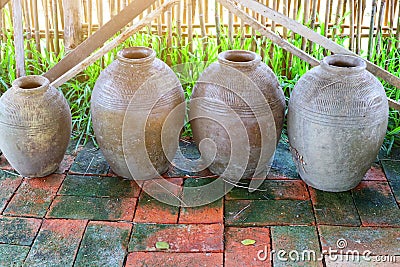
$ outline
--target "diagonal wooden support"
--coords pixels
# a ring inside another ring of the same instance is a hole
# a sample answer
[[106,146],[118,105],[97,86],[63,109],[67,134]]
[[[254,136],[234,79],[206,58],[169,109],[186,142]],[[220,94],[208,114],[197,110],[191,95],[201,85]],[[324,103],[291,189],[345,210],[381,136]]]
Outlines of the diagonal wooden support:
[[1,9],[11,0],[0,0],[0,9]]
[[[272,20],[314,42],[331,51],[335,53],[346,54],[356,56],[358,57],[358,55],[341,46],[329,39],[323,36],[292,19],[254,0],[226,0],[232,4],[239,4],[263,16]],[[369,71],[376,76],[381,78],[390,84],[400,89],[400,78],[395,76],[387,71],[372,63],[366,60],[368,72]],[[391,99],[388,99],[389,103],[389,106],[397,110],[400,110],[400,103]]]
[[65,73],[60,77],[52,83],[53,86],[58,87],[65,83],[79,73],[102,57],[102,56],[118,46],[132,35],[138,31],[142,28],[147,26],[155,19],[161,15],[165,12],[180,0],[170,0],[172,1],[167,1],[158,8],[146,16],[141,20],[137,23],[127,29],[117,37],[108,43],[74,67]]
[[77,47],[69,54],[65,57],[44,75],[46,77],[52,82],[82,61],[93,52],[104,44],[108,40],[130,22],[154,3],[156,0],[134,0],[118,14],[86,40]]

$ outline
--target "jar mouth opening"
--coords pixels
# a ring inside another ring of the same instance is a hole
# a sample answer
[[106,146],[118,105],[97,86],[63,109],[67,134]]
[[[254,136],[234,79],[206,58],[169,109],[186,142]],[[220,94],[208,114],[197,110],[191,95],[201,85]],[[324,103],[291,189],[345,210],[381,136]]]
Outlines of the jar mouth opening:
[[250,51],[244,50],[230,50],[220,53],[218,57],[218,58],[221,63],[223,63],[234,66],[250,66],[258,64],[261,61],[261,57],[255,53]]
[[124,61],[132,63],[142,63],[145,61],[149,61],[154,59],[156,55],[155,51],[153,49],[146,47],[130,47],[128,48],[122,49],[122,50],[118,52],[118,58]]
[[19,90],[30,91],[35,91],[40,90],[47,87],[50,83],[48,79],[42,76],[36,75],[30,75],[32,76],[27,76],[21,77],[17,79],[13,82],[13,87],[15,87],[19,89]]
[[366,64],[364,60],[360,58],[355,56],[349,55],[336,54],[336,55],[329,56],[323,59],[320,66],[327,67],[332,70],[337,69],[337,70],[341,70],[345,69],[347,71],[360,71],[365,69],[366,68]]

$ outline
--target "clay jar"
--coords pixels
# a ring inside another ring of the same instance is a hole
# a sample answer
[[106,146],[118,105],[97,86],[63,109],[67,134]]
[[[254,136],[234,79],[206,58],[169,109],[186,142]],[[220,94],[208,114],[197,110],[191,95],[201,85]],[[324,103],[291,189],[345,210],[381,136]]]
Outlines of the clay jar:
[[366,70],[366,63],[361,58],[345,55],[333,55],[323,59],[318,67],[312,69],[299,80],[295,87],[289,103],[288,126],[288,132],[291,149],[301,177],[306,183],[315,188],[326,191],[337,192],[344,191],[354,188],[362,179],[376,157],[383,142],[387,127],[388,119],[388,104],[384,88],[376,78]]
[[169,115],[175,108],[184,102],[184,93],[179,81],[171,69],[164,63],[156,57],[156,53],[152,49],[144,47],[132,47],[121,50],[117,55],[117,59],[113,62],[100,74],[93,91],[91,102],[91,111],[93,122],[93,126],[99,146],[112,169],[119,176],[130,179],[152,179],[154,175],[166,172],[169,166],[169,160],[176,154],[177,146],[178,134],[174,135],[171,131],[162,133],[163,126],[168,116],[174,126],[182,127],[185,115],[184,107],[181,112],[174,112],[170,117]]
[[70,140],[71,130],[71,115],[69,107],[63,95],[55,88],[51,86],[47,78],[40,76],[26,76],[13,81],[12,88],[5,92],[0,99],[0,148],[11,165],[14,168],[24,177],[43,177],[52,173],[57,170],[63,158]]
[[[190,117],[194,139],[198,146],[206,162],[210,162],[209,170],[215,174],[222,175],[235,176],[240,172],[240,178],[249,177],[265,177],[267,169],[274,152],[282,131],[285,108],[285,97],[276,77],[270,68],[262,62],[260,56],[250,51],[232,50],[219,54],[218,61],[210,65],[201,76],[196,85],[193,92],[190,105]],[[213,145],[209,142],[202,144],[205,140],[212,141]]]

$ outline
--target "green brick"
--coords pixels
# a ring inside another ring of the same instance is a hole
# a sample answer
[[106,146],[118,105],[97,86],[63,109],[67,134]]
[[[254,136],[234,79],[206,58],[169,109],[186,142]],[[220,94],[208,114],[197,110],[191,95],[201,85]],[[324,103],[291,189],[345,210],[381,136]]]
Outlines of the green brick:
[[228,225],[240,226],[255,225],[253,226],[262,225],[310,225],[314,224],[314,218],[310,201],[278,200],[234,200],[234,201],[225,201],[225,223]]
[[400,227],[400,210],[391,191],[389,184],[386,182],[364,181],[358,187],[353,190],[353,195],[363,226],[395,226]]
[[8,202],[17,188],[18,188],[23,180],[22,176],[15,175],[6,171],[0,170],[0,212],[5,208]]
[[27,218],[8,217],[0,216],[0,243],[17,245],[21,245],[30,246],[32,243],[40,227],[42,220],[39,219]]
[[316,217],[318,224],[335,225],[353,226],[357,226],[362,225],[355,205],[354,204],[351,192],[344,192],[338,193],[326,192],[310,188],[310,192],[314,207]]
[[68,175],[65,180],[60,190],[60,195],[84,196],[103,197],[138,197],[140,192],[140,188],[135,182],[116,177],[83,176]]
[[317,231],[315,227],[309,226],[275,226],[271,228],[272,244],[273,249],[277,252],[281,250],[285,251],[286,255],[280,255],[277,253],[273,253],[273,266],[288,266],[292,265],[299,266],[322,266],[322,262],[318,260],[321,255]]
[[0,266],[22,266],[25,259],[31,247],[27,246],[21,246],[4,244],[0,244]]
[[106,266],[110,267],[115,266],[123,266],[123,264],[129,241],[129,236],[132,225],[127,223],[92,222],[88,226],[86,230],[77,256],[75,266]]
[[133,218],[133,213],[136,206],[136,198],[97,198],[91,197],[69,196],[59,196],[54,200],[47,217],[51,218],[80,219],[99,220],[112,220],[116,221],[121,220],[131,221]]

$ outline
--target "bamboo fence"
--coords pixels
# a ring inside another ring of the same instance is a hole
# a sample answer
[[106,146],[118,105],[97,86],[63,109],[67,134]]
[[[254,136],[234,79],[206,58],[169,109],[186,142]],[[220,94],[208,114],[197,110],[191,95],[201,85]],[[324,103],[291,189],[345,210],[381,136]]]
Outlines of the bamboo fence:
[[[359,55],[361,49],[370,51],[381,44],[388,37],[392,37],[389,41],[400,38],[400,0],[373,0],[371,4],[368,0],[258,0],[263,4],[288,16],[331,39],[336,40],[340,37],[348,37],[345,46]],[[26,39],[34,39],[38,50],[46,49],[51,52],[58,54],[62,45],[72,49],[82,41],[90,36],[131,2],[133,0],[20,0],[22,8],[22,16],[24,35]],[[240,36],[243,42],[245,38],[265,38],[248,24],[227,10],[217,0],[181,0],[179,4],[171,8],[156,19],[143,31],[170,37],[178,35],[178,45],[169,41],[167,45],[176,47],[190,45],[194,37],[198,36],[206,39],[225,35],[231,40]],[[14,11],[11,0],[0,11],[0,40],[4,40],[6,31],[12,31],[11,18]],[[294,34],[276,23],[249,11],[248,13],[273,32],[277,33],[285,39],[293,38]],[[158,0],[135,21],[136,22],[163,4],[165,0]],[[301,49],[309,52],[313,44],[303,38]],[[75,22],[75,27],[73,34],[68,26],[71,20]],[[71,2],[76,2],[75,6],[71,8]]]

